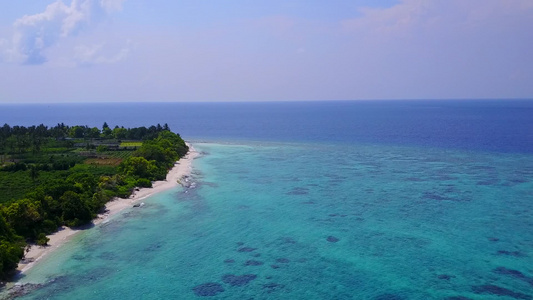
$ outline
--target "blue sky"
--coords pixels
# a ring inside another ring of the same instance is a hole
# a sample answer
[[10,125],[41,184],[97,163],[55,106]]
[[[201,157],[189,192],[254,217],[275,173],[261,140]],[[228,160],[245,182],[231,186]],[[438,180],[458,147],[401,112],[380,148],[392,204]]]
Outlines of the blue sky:
[[516,98],[533,98],[533,0],[396,0],[380,1],[361,0],[347,1],[247,1],[79,0],[16,0],[0,10],[0,102],[109,102],[132,101],[287,101],[314,100]]

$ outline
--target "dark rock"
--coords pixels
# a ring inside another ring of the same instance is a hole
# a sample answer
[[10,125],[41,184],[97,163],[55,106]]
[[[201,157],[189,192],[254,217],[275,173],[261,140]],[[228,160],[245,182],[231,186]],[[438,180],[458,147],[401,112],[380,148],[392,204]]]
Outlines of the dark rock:
[[239,249],[238,248],[238,252],[251,252],[257,250],[257,248],[247,247],[243,247]]
[[251,281],[257,278],[257,275],[251,274],[247,274],[239,276],[230,274],[222,276],[222,280],[223,282],[228,284],[232,286],[243,286],[247,284]]
[[280,258],[276,259],[276,262],[281,263],[289,263],[290,261],[289,259],[285,258]]
[[533,298],[529,295],[528,295],[517,292],[501,287],[493,285],[482,285],[478,286],[472,286],[472,291],[477,294],[491,294],[501,296],[506,296],[511,297],[517,299],[530,300]]
[[260,261],[254,260],[249,260],[245,262],[245,266],[259,266],[264,264],[265,263]]
[[21,297],[30,293],[33,291],[43,287],[43,284],[39,284],[28,283],[19,285],[19,284],[15,285],[8,289],[8,294],[10,297],[6,299],[12,299],[16,298]]
[[438,274],[438,279],[445,280],[450,280],[451,278],[455,278],[455,276],[451,275],[444,274],[440,274],[439,276]]
[[328,242],[336,243],[337,242],[341,239],[338,238],[333,236],[328,236],[327,239]]
[[214,296],[222,292],[224,292],[224,289],[222,285],[218,283],[210,282],[209,283],[205,283],[194,287],[193,289],[194,293],[198,296]]
[[223,261],[225,262],[223,263],[229,263],[227,264],[232,263],[236,262],[235,261],[234,259],[227,259]]

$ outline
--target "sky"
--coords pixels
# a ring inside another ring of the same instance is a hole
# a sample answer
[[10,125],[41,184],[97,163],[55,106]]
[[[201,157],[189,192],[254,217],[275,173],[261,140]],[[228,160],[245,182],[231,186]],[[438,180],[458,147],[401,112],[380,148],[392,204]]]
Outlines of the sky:
[[3,4],[0,13],[0,103],[103,102],[254,101],[417,99],[487,99],[533,98],[533,0],[332,0],[328,1],[308,0],[216,0],[210,1],[188,0],[18,0]]

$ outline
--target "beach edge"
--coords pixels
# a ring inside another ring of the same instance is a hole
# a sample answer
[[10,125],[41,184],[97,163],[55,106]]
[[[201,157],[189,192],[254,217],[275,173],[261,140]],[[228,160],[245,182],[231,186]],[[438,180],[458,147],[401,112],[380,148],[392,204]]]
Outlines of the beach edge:
[[64,244],[70,240],[78,233],[88,227],[97,226],[109,220],[109,218],[118,214],[126,208],[130,208],[135,204],[144,199],[177,186],[180,184],[180,180],[190,175],[192,171],[192,161],[200,155],[190,143],[186,143],[190,150],[180,160],[175,162],[174,166],[168,172],[165,180],[157,181],[153,182],[151,188],[136,188],[128,198],[116,198],[106,203],[104,212],[98,215],[89,225],[78,228],[72,228],[64,226],[60,227],[57,231],[47,236],[50,239],[47,246],[30,245],[29,250],[25,250],[25,256],[19,263],[17,268],[18,276],[27,272],[46,256],[58,249]]

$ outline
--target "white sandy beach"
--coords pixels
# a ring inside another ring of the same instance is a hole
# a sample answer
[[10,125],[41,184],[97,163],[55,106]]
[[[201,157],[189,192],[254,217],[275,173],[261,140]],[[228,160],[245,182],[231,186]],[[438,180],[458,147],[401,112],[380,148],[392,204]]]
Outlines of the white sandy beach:
[[[117,198],[107,203],[105,212],[93,220],[93,224],[97,226],[123,210],[127,208],[131,208],[133,205],[141,200],[160,192],[176,187],[181,179],[191,174],[192,168],[192,161],[199,155],[190,144],[186,144],[189,146],[189,152],[177,162],[167,175],[166,180],[154,182],[152,188],[144,188],[134,191],[132,195],[127,199]],[[34,266],[37,262],[72,238],[73,235],[81,231],[63,226],[56,232],[48,236],[49,238],[48,246],[42,246],[32,245],[28,252],[26,252],[25,257],[19,264],[17,269],[23,273],[27,271]]]

